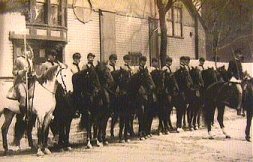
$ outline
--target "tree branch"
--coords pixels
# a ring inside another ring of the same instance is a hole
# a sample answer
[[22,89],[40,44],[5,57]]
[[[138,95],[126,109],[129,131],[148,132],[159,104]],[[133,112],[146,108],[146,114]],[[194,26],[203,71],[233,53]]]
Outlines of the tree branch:
[[165,12],[167,12],[173,5],[177,0],[168,0],[168,1],[165,8]]

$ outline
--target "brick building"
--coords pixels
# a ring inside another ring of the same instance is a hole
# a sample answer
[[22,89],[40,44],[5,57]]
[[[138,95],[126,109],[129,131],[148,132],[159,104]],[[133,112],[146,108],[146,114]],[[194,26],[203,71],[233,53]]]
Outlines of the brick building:
[[[82,62],[86,63],[86,56],[90,51],[96,55],[96,60],[107,60],[110,54],[115,53],[119,56],[119,64],[123,64],[122,56],[128,53],[132,56],[132,64],[137,64],[139,54],[147,56],[149,61],[152,57],[158,57],[159,47],[160,42],[159,35],[159,29],[157,7],[153,0],[112,1],[114,0],[93,1],[92,11],[87,1],[77,0],[30,0],[28,8],[28,12],[9,12],[0,14],[0,21],[1,25],[0,32],[0,78],[6,80],[12,79],[13,60],[19,55],[24,39],[24,33],[26,33],[27,42],[33,49],[35,56],[35,62],[39,72],[40,65],[45,59],[47,51],[52,48],[57,48],[59,55],[59,59],[68,64],[72,63],[72,54],[79,51],[82,55]],[[183,55],[186,55],[195,58],[206,55],[205,50],[205,36],[204,31],[199,22],[182,2],[178,2],[167,14],[168,37],[168,54],[174,58],[178,58]]]

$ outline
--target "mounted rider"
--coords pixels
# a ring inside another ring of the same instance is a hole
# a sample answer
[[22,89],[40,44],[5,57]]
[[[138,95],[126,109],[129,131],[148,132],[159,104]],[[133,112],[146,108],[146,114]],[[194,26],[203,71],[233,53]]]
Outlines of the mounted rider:
[[133,69],[130,65],[131,61],[130,57],[128,54],[123,56],[124,65],[120,67],[120,68],[125,70],[129,72],[129,74],[130,72],[132,76],[133,72]]
[[88,53],[87,58],[87,62],[88,60],[87,64],[85,64],[82,68],[82,70],[90,68],[95,68],[93,61],[94,62],[95,55],[92,53]]
[[205,70],[204,66],[205,60],[203,57],[200,57],[199,60],[199,65],[197,66],[199,70],[202,70],[200,71]]
[[76,72],[80,72],[81,68],[80,69],[80,64],[81,54],[77,52],[73,54],[72,59],[73,57],[73,62],[70,66],[70,69],[73,74],[78,73]]
[[172,73],[171,67],[172,63],[172,58],[168,56],[166,58],[166,64],[162,69],[162,70],[167,72],[168,73]]
[[[13,99],[17,99],[19,101],[20,105],[19,104],[20,112],[23,115],[25,115],[26,111],[26,100],[27,90],[28,88],[26,84],[26,81],[31,78],[35,75],[35,71],[33,65],[33,52],[30,46],[26,51],[23,47],[21,50],[21,55],[16,58],[12,72],[14,76],[14,84],[12,89],[8,95],[7,98]],[[25,77],[27,76],[28,78]]]
[[235,50],[235,55],[233,57],[235,58],[229,62],[228,71],[230,78],[230,82],[235,83],[237,89],[239,93],[238,97],[238,101],[237,110],[239,111],[241,109],[242,99],[242,94],[243,90],[242,89],[241,82],[243,78],[243,72],[241,60],[241,52],[242,51],[238,50],[236,52]]
[[119,69],[116,65],[117,61],[117,55],[115,54],[111,54],[109,57],[108,68],[109,68],[111,72],[115,71]]

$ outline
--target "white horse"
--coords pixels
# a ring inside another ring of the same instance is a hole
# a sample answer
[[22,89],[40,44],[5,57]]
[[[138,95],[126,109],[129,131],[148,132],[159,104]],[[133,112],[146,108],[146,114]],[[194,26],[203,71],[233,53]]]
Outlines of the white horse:
[[[47,146],[47,138],[48,134],[49,124],[53,116],[52,114],[55,108],[56,104],[55,94],[57,86],[57,84],[61,84],[65,91],[65,93],[72,93],[73,91],[72,78],[72,74],[69,69],[60,67],[59,65],[53,67],[48,70],[44,76],[43,84],[37,81],[37,80],[30,86],[29,93],[33,94],[29,100],[32,113],[36,114],[37,118],[37,124],[38,146],[37,155],[40,156],[45,154],[43,153],[49,154],[51,153]],[[6,153],[8,153],[7,133],[10,125],[15,114],[20,114],[19,106],[19,102],[16,100],[11,100],[6,98],[6,94],[0,93],[0,116],[4,113],[5,120],[2,126],[3,147]]]

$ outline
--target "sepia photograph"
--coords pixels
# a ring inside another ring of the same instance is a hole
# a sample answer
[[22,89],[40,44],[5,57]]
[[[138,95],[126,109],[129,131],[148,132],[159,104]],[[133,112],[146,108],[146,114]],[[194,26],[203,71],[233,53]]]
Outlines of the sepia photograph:
[[252,124],[253,104],[253,0],[0,0],[0,162],[31,162],[35,161],[52,162],[77,162],[81,161],[94,162],[214,162],[253,162]]

